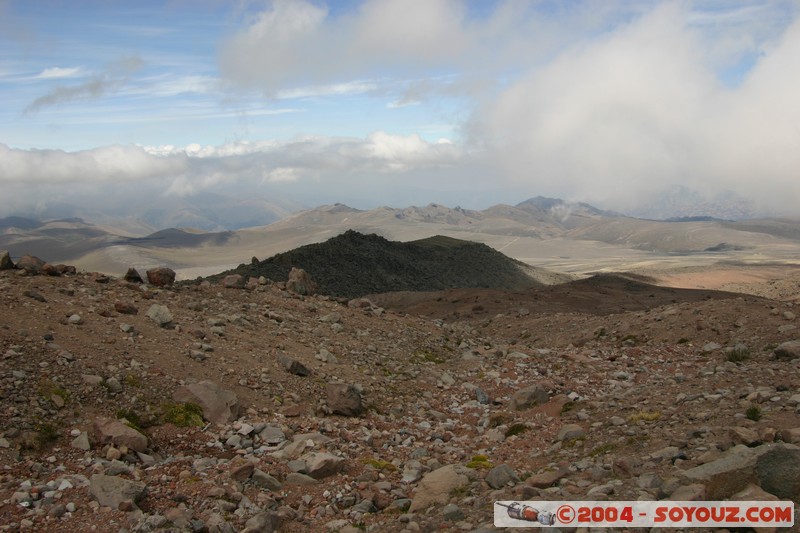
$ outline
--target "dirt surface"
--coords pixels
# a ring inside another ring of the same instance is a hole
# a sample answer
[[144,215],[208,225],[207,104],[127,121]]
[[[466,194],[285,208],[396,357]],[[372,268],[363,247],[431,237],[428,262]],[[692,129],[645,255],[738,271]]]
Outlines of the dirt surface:
[[[800,358],[778,358],[775,348],[800,337],[797,304],[747,295],[653,287],[639,278],[608,276],[527,292],[451,290],[435,294],[401,294],[339,303],[327,297],[295,295],[280,284],[252,285],[252,291],[209,285],[160,288],[135,285],[89,272],[55,278],[2,270],[0,282],[0,465],[0,531],[253,531],[258,517],[275,521],[279,532],[491,531],[495,500],[665,499],[686,490],[711,490],[711,481],[688,483],[685,472],[729,454],[764,445],[786,450],[800,426]],[[237,417],[199,427],[179,427],[166,419],[177,388],[208,379],[235,394],[241,407]],[[90,490],[97,474],[144,483],[146,491],[137,504],[102,505]],[[94,424],[100,417],[130,420],[148,439],[144,456],[102,440]],[[356,417],[333,413],[337,398],[330,385],[352,385],[364,408]],[[295,484],[296,472],[311,472],[312,453],[335,455],[338,467],[305,485]],[[432,492],[425,480],[442,467],[454,469],[455,486]],[[161,328],[147,314],[153,304],[168,308],[172,321]],[[783,499],[800,499],[788,481],[767,485]],[[538,386],[545,399],[537,404],[520,404],[523,391]],[[89,435],[89,449],[74,448],[75,437]],[[305,366],[307,373],[290,371],[286,358]],[[496,479],[498,466],[506,465],[513,475]],[[262,436],[267,429],[281,433],[274,441]]]

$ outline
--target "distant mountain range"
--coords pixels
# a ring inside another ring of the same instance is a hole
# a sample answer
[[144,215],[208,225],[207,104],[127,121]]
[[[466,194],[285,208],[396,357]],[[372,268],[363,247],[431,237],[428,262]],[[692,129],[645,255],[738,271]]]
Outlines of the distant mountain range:
[[[100,224],[73,217],[50,220],[10,217],[0,220],[0,250],[8,249],[13,258],[30,253],[51,261],[66,262],[85,269],[120,275],[130,266],[145,268],[158,265],[172,266],[184,278],[209,275],[233,268],[254,256],[264,259],[306,245],[319,243],[350,230],[377,235],[392,241],[414,241],[438,235],[481,243],[525,263],[561,272],[584,273],[624,267],[635,268],[681,255],[703,256],[703,261],[796,261],[800,247],[800,220],[764,219],[733,221],[703,216],[660,221],[633,218],[582,203],[572,203],[553,198],[535,197],[513,205],[499,204],[480,211],[434,204],[401,208],[355,209],[339,203],[285,215],[270,224],[231,230],[176,228],[155,230],[140,219],[121,218],[114,224]],[[149,214],[151,222],[162,205]],[[247,218],[245,209],[239,220]]]

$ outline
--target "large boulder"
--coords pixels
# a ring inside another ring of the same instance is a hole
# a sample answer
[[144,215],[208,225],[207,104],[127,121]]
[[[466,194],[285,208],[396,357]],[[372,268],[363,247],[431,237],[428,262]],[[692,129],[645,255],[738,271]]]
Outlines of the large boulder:
[[140,452],[146,451],[148,444],[148,440],[146,436],[129,426],[115,419],[100,418],[95,421],[94,427],[95,433],[95,439],[101,444],[111,443],[116,446],[125,446],[135,451]]
[[163,267],[151,269],[146,271],[146,275],[149,283],[154,286],[160,287],[169,286],[173,284],[175,280],[176,274],[172,269]]
[[709,500],[720,500],[728,498],[754,484],[766,491],[781,498],[800,500],[800,448],[790,444],[777,443],[763,445],[753,448],[738,446],[731,449],[719,459],[684,471],[681,476],[688,482],[703,484],[706,488],[706,495]]
[[25,255],[18,260],[16,267],[20,269],[24,270],[30,274],[36,274],[40,273],[41,269],[45,265],[45,261],[37,257],[30,255]]
[[102,506],[106,506],[116,510],[121,503],[128,501],[136,503],[144,496],[146,489],[146,483],[127,480],[119,477],[100,474],[95,474],[90,478],[89,490],[92,495]]
[[317,290],[317,286],[305,270],[293,267],[290,272],[286,283],[286,287],[288,290],[300,295],[311,295],[315,294]]
[[202,408],[204,418],[210,422],[217,424],[224,424],[238,418],[240,406],[237,395],[231,390],[223,389],[216,383],[209,381],[202,381],[197,383],[184,386],[177,389],[173,396],[174,401],[195,403]]
[[419,483],[416,492],[409,509],[411,513],[422,511],[435,504],[446,504],[449,500],[451,493],[455,490],[467,487],[470,482],[467,472],[468,468],[458,465],[449,465],[440,468],[429,473],[424,476]]
[[349,384],[339,383],[329,383],[326,387],[327,404],[334,414],[346,416],[358,416],[363,413],[365,409],[360,392],[355,386]]
[[5,251],[0,252],[0,270],[7,270],[14,269],[15,266],[12,260],[8,251],[4,250]]

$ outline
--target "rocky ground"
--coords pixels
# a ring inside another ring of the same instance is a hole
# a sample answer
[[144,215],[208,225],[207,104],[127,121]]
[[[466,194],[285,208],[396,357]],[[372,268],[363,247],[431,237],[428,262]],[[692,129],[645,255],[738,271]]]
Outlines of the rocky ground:
[[[704,298],[655,297],[634,308],[607,303],[600,313],[593,299],[548,289],[546,301],[563,303],[559,310],[540,305],[542,294],[497,304],[498,295],[477,303],[462,294],[448,306],[445,295],[422,316],[380,307],[366,299],[345,301],[322,296],[302,296],[268,280],[183,286],[140,284],[91,273],[32,275],[18,269],[0,271],[0,480],[0,531],[207,531],[211,532],[300,531],[491,531],[495,500],[779,499],[800,501],[800,388],[799,309],[794,303],[721,293]],[[613,299],[619,287],[598,285]]]

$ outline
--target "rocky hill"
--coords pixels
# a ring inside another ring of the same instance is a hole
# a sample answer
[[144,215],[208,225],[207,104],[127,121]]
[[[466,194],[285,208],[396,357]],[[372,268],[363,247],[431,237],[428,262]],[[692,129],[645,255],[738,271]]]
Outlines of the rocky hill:
[[304,246],[263,260],[241,265],[237,268],[209,278],[214,281],[226,275],[239,274],[245,277],[264,277],[276,281],[286,281],[292,267],[304,269],[318,285],[320,293],[334,296],[352,298],[368,294],[395,291],[427,291],[458,287],[522,289],[541,285],[526,272],[535,270],[522,263],[511,259],[483,244],[440,236],[409,242],[393,242],[377,235],[366,235],[350,230],[322,243]]
[[[517,293],[513,300],[484,289],[433,292],[429,299],[442,307],[434,319],[385,309],[366,299],[344,301],[292,293],[281,283],[252,283],[244,290],[210,284],[152,286],[128,282],[95,273],[33,276],[33,267],[0,271],[0,527],[1,530],[69,533],[91,531],[325,532],[358,533],[437,531],[492,532],[494,500],[639,500],[800,499],[800,342],[796,304],[733,294],[658,291],[642,283],[601,276],[587,282],[550,288],[538,301],[535,290]],[[586,294],[602,295],[607,301],[598,313],[597,299]],[[629,300],[618,299],[627,290],[635,295]]]

